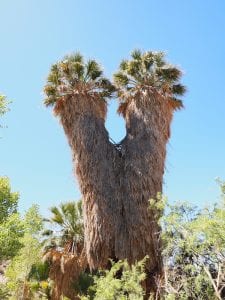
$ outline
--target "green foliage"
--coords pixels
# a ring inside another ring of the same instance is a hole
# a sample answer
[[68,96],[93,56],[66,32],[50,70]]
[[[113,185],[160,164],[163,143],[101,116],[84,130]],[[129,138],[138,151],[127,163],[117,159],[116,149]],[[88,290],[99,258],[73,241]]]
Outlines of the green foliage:
[[110,270],[102,271],[99,276],[94,276],[94,284],[89,290],[90,295],[81,297],[82,300],[88,299],[101,300],[112,300],[117,299],[124,300],[128,299],[133,300],[142,300],[144,295],[143,290],[141,286],[141,282],[145,279],[144,267],[147,257],[141,261],[130,267],[127,261],[120,261],[116,263],[112,262],[112,266]]
[[16,212],[17,212],[17,208],[19,196],[19,193],[16,192],[12,192],[9,179],[6,177],[0,177],[0,261],[13,257],[18,251],[21,247],[20,239],[23,235],[24,230],[24,226],[19,216]]
[[225,259],[224,255],[225,251],[225,220],[224,183],[221,184],[222,198],[221,203],[210,208],[199,209],[187,203],[178,203],[173,205],[166,203],[165,212],[161,219],[162,233],[162,238],[164,246],[163,254],[166,278],[164,295],[165,299],[200,299],[205,300],[224,299],[225,295]]
[[92,287],[94,283],[94,279],[92,274],[88,272],[82,272],[79,276],[78,281],[74,283],[73,287],[77,294],[81,295],[85,295],[89,294],[91,298],[94,294],[94,291]]
[[29,233],[26,233],[22,239],[21,238],[21,242],[24,246],[20,250],[17,256],[14,257],[6,271],[6,275],[8,280],[8,286],[13,290],[17,289],[17,287],[24,283],[24,281],[28,280],[29,275],[31,271],[32,266],[40,261],[41,255],[41,246],[39,241],[31,236]]
[[49,271],[49,264],[46,262],[38,261],[38,262],[32,265],[30,271],[29,275],[29,279],[35,280],[38,281],[44,281],[48,279]]
[[19,197],[19,193],[11,191],[11,188],[9,179],[6,177],[0,177],[0,224],[8,218],[11,214],[16,213],[17,209],[18,201]]
[[[149,208],[161,225],[162,231],[161,237],[162,241],[165,277],[165,282],[160,291],[160,300],[208,300],[225,299],[225,186],[225,182],[218,180],[221,190],[221,201],[213,206],[200,209],[188,203],[179,203],[171,204],[159,193],[156,198],[149,201]],[[2,214],[2,220],[0,224],[0,260],[11,259],[6,271],[7,285],[0,285],[0,299],[4,300],[31,299],[51,299],[52,283],[49,278],[49,265],[41,261],[42,253],[42,245],[43,220],[39,213],[38,206],[34,205],[28,210],[22,219],[16,212],[18,193],[12,193],[8,179],[4,178],[1,190],[4,199],[8,198],[8,208]],[[112,266],[110,270],[98,271],[97,275],[93,276],[87,271],[81,273],[78,282],[74,282],[74,289],[80,296],[82,300],[112,300],[143,299],[144,295],[141,283],[145,278],[144,266],[147,258],[131,267],[127,261],[111,262]],[[74,252],[70,249],[76,249],[76,245],[83,242],[83,226],[81,202],[67,202],[51,209],[52,216],[46,221],[54,228],[45,232],[51,242],[55,242],[54,246],[56,250]],[[139,57],[137,52],[134,57]]]
[[10,291],[5,284],[0,283],[0,299],[3,300],[8,300],[10,295]]
[[10,180],[6,177],[0,177],[0,261],[14,257],[23,245],[23,239],[24,233],[34,234],[41,230],[43,225],[42,219],[38,212],[38,207],[34,205],[28,211],[23,220],[17,212],[16,214],[19,196],[19,193],[11,191]]
[[[9,265],[6,270],[7,286],[10,290],[12,300],[17,299],[23,299],[27,294],[32,294],[32,289],[30,289],[30,285],[32,286],[33,279],[36,275],[39,279],[46,278],[46,273],[45,266],[41,266],[42,249],[42,245],[39,239],[41,231],[43,227],[43,222],[38,210],[38,206],[34,205],[25,213],[24,219],[20,220],[22,227],[21,235],[18,240],[20,244],[20,250],[17,246],[17,253],[12,259]],[[34,297],[31,299],[35,299]]]
[[0,225],[0,261],[7,259],[9,259],[16,255],[19,250],[22,246],[21,237],[23,236],[24,232],[24,225],[20,218],[21,217],[17,214],[12,214],[11,216],[6,219],[6,221],[2,222]]
[[62,203],[59,208],[55,206],[50,209],[52,214],[51,218],[44,220],[51,224],[55,229],[48,229],[43,232],[43,236],[47,237],[44,242],[46,251],[50,248],[60,249],[61,248],[67,248],[67,252],[71,252],[72,253],[77,252],[77,246],[81,243],[83,243],[84,235],[84,229],[82,213],[82,201],[76,202],[70,202]]
[[85,91],[91,95],[99,95],[102,100],[106,100],[106,98],[111,97],[114,91],[114,87],[109,80],[103,77],[103,73],[102,69],[98,63],[94,60],[89,60],[85,62],[83,57],[80,53],[76,53],[71,55],[66,56],[63,60],[53,65],[47,79],[47,83],[44,89],[44,91],[47,97],[44,101],[46,106],[53,105],[57,100],[65,98],[65,96],[70,96],[81,90]]
[[114,82],[119,91],[119,97],[124,100],[128,99],[130,95],[135,93],[138,90],[147,88],[151,88],[156,90],[168,98],[174,101],[176,108],[182,108],[182,101],[177,98],[177,96],[183,96],[186,90],[183,85],[179,83],[182,74],[180,70],[176,67],[167,63],[165,59],[165,54],[162,52],[155,52],[151,51],[143,52],[140,50],[134,50],[131,54],[131,60],[123,60],[120,65],[118,72],[114,74]]
[[39,212],[39,206],[35,204],[34,203],[26,213],[24,219],[24,224],[26,232],[34,236],[40,234],[40,233],[43,229],[43,219]]

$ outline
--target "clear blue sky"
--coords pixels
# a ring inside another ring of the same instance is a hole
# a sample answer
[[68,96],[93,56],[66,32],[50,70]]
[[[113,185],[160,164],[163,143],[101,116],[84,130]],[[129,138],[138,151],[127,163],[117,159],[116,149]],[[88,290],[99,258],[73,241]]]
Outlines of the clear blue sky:
[[[54,204],[80,197],[79,188],[73,177],[70,151],[62,129],[52,114],[42,103],[42,89],[51,64],[72,51],[79,50],[87,57],[94,57],[103,64],[106,74],[110,77],[117,67],[121,59],[127,57],[132,49],[139,48],[146,50],[166,50],[169,61],[180,66],[184,72],[183,82],[189,89],[184,101],[186,109],[175,114],[172,129],[172,137],[168,146],[167,166],[164,181],[164,192],[171,201],[186,200],[202,205],[217,200],[218,190],[214,180],[217,176],[225,179],[225,58],[225,1],[221,0],[212,1],[202,0],[142,0],[138,1],[118,0],[109,1],[97,0],[0,0],[1,19],[0,32],[0,90],[12,100],[11,111],[3,120],[9,128],[0,131],[0,175],[10,176],[13,188],[21,193],[20,210],[26,209],[34,202],[39,203],[42,212],[46,212],[47,208]],[[112,102],[109,108],[107,127],[113,139],[119,141],[125,134],[123,121],[116,114],[116,102]]]

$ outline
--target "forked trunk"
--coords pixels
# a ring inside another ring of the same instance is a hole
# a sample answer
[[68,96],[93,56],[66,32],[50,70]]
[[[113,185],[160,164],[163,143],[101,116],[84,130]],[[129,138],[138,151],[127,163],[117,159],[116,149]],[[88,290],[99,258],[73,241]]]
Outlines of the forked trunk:
[[83,204],[85,235],[85,249],[89,265],[92,270],[101,267],[106,267],[109,258],[118,259],[128,259],[129,263],[134,263],[148,255],[147,270],[148,280],[146,289],[154,290],[156,286],[156,279],[162,275],[162,263],[160,241],[160,229],[154,210],[149,209],[149,198],[156,198],[158,192],[162,192],[162,184],[166,152],[166,144],[169,137],[170,125],[172,118],[173,108],[169,100],[150,90],[138,91],[135,96],[129,100],[124,115],[127,129],[127,133],[119,148],[109,142],[108,133],[105,128],[106,103],[96,97],[78,94],[72,97],[60,101],[56,104],[55,112],[60,118],[72,150],[76,171],[83,196]]

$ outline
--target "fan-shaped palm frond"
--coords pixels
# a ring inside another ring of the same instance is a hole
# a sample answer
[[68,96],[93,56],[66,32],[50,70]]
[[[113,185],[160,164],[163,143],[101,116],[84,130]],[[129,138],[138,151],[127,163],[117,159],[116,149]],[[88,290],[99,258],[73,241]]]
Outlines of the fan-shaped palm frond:
[[142,52],[139,50],[134,50],[131,54],[131,60],[123,60],[120,65],[118,72],[114,74],[114,82],[119,91],[119,96],[123,99],[123,103],[127,98],[138,90],[143,89],[149,88],[153,89],[174,102],[174,108],[181,108],[183,105],[181,100],[176,97],[181,96],[185,94],[186,89],[179,81],[183,73],[176,67],[167,63],[165,60],[165,54],[162,52],[154,52],[152,51]]
[[50,222],[54,229],[48,229],[43,232],[43,236],[46,238],[44,242],[45,250],[49,250],[50,248],[59,249],[63,249],[67,252],[76,252],[78,244],[84,243],[83,242],[84,235],[83,230],[82,205],[80,200],[77,202],[72,202],[62,203],[59,207],[53,206],[50,210],[52,214],[51,218],[45,220],[46,222]]
[[53,105],[61,98],[67,95],[72,95],[77,92],[84,91],[90,94],[98,94],[102,100],[106,100],[107,98],[111,97],[115,89],[111,82],[103,76],[103,71],[100,65],[94,60],[89,60],[86,62],[81,54],[78,52],[71,55],[65,56],[63,60],[53,65],[49,74],[47,78],[47,83],[44,89],[44,91],[47,97],[44,101],[46,106]]

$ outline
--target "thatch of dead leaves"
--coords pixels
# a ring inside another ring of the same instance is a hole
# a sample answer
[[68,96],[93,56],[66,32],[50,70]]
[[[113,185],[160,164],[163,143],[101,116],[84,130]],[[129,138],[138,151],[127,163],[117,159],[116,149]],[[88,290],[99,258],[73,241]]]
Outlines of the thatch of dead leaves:
[[79,275],[86,269],[87,265],[87,261],[84,252],[79,255],[63,252],[55,250],[49,250],[44,256],[44,260],[49,262],[50,267],[49,278],[54,282],[51,299],[54,300],[61,300],[63,295],[72,300],[76,300],[80,299],[76,294],[75,290],[73,288],[73,284],[78,281]]

